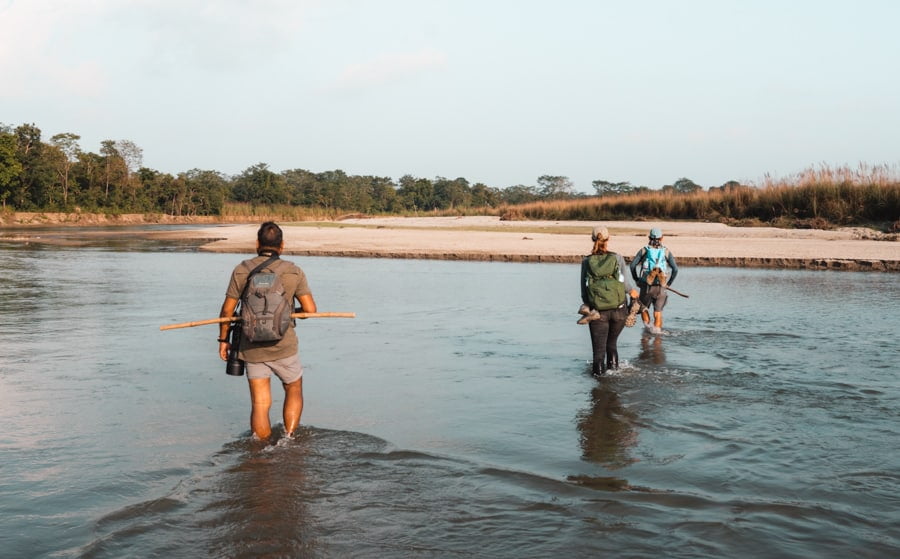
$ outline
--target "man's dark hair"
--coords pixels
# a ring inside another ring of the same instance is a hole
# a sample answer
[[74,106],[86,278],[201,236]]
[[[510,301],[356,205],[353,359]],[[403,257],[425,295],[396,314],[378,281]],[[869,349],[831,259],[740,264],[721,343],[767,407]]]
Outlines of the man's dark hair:
[[271,221],[262,224],[259,229],[257,237],[259,245],[258,252],[260,255],[264,252],[273,252],[280,253],[281,247],[283,240],[283,234],[281,228],[275,223]]

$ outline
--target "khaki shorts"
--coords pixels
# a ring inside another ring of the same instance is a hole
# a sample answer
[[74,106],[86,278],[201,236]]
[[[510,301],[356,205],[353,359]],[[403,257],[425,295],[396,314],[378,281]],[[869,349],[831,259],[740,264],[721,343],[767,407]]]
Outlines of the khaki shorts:
[[284,358],[272,361],[255,363],[247,362],[246,367],[247,379],[269,378],[273,372],[284,384],[291,384],[302,378],[303,368],[299,359],[299,353],[295,353],[294,355]]

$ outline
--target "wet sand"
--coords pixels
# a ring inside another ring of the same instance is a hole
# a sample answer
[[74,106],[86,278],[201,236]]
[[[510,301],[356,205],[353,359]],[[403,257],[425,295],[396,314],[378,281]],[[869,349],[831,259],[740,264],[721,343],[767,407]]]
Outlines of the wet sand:
[[[364,218],[322,223],[284,223],[286,253],[295,255],[533,262],[577,262],[591,250],[590,230],[598,223],[607,226],[611,234],[610,249],[630,259],[645,243],[650,227],[660,227],[664,234],[664,244],[673,252],[680,266],[720,266],[831,270],[900,271],[900,245],[895,236],[885,236],[869,230],[851,228],[829,231],[731,227],[718,223],[609,221],[605,222],[507,221],[486,217]],[[202,250],[221,252],[253,252],[258,223],[207,227],[155,233],[155,238],[178,238],[217,239],[203,245]]]

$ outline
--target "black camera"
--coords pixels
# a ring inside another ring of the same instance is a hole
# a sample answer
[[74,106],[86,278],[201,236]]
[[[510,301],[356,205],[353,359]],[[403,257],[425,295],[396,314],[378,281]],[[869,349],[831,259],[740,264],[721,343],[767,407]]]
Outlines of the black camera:
[[240,325],[238,321],[232,321],[228,331],[229,347],[226,366],[226,374],[233,376],[243,376],[245,369],[245,362],[238,357],[242,335]]

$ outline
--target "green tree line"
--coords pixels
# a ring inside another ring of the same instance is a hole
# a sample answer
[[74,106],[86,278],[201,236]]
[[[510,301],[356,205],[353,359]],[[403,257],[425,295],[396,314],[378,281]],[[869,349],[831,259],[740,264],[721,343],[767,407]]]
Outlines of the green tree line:
[[214,170],[193,169],[173,175],[143,166],[143,150],[130,140],[103,140],[98,153],[82,150],[77,133],[59,133],[44,141],[40,129],[32,123],[14,127],[0,123],[0,208],[4,211],[80,212],[114,214],[129,213],[167,214],[173,216],[233,216],[235,210],[254,216],[257,209],[280,208],[315,215],[338,215],[342,213],[390,214],[431,213],[482,213],[517,218],[574,219],[634,219],[638,218],[736,220],[753,220],[785,226],[824,226],[828,224],[887,224],[900,230],[900,180],[895,166],[809,169],[788,180],[767,179],[763,185],[754,188],[734,181],[706,189],[684,176],[656,190],[625,181],[593,180],[593,194],[578,193],[567,176],[545,175],[538,177],[535,185],[517,185],[499,188],[458,178],[401,176],[399,180],[373,175],[349,175],[340,170],[314,172],[299,168],[276,172],[263,162],[253,165],[233,177]]
[[[517,185],[501,188],[470,182],[464,178],[426,178],[404,175],[396,181],[389,177],[366,175],[349,175],[340,170],[319,172],[297,169],[274,172],[265,162],[253,165],[234,177],[217,171],[194,169],[173,175],[143,166],[143,150],[130,140],[103,140],[98,153],[81,149],[79,134],[59,133],[45,140],[39,128],[32,123],[13,127],[0,123],[0,203],[6,211],[76,211],[106,213],[162,213],[175,216],[220,215],[228,202],[275,206],[299,206],[346,212],[381,213],[401,213],[490,208],[544,201],[585,198],[590,195],[576,192],[568,177],[545,175],[538,178],[535,185]],[[646,192],[650,188],[598,180],[593,183],[595,195],[608,196]],[[672,188],[679,192],[692,192],[691,188],[701,188],[688,179],[679,179]]]

